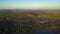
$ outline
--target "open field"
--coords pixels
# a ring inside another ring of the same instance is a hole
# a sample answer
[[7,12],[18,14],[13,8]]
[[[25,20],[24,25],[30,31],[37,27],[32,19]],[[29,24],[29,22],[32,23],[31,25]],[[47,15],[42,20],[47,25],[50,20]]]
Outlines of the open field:
[[5,34],[3,33],[7,34],[11,33],[9,34],[33,34],[33,31],[42,29],[47,28],[50,30],[58,32],[58,34],[60,34],[60,10],[0,10],[0,30],[1,34]]

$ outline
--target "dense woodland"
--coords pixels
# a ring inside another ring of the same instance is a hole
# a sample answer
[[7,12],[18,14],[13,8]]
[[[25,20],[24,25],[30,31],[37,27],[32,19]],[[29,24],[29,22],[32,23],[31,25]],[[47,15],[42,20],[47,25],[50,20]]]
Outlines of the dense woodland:
[[[47,29],[52,30],[58,32],[58,34],[60,34],[60,11],[58,10],[51,10],[47,11],[49,10],[41,11],[36,11],[32,10],[31,13],[29,10],[28,12],[24,11],[20,11],[6,10],[0,10],[0,34],[33,34],[33,31],[40,29],[49,28]],[[45,20],[48,20],[48,22],[43,23],[43,24],[39,22],[44,21]]]

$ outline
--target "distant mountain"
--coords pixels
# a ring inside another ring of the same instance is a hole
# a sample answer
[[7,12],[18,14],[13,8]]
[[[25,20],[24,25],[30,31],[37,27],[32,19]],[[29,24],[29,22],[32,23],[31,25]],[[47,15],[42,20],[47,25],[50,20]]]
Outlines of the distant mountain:
[[0,10],[1,13],[12,13],[13,10]]

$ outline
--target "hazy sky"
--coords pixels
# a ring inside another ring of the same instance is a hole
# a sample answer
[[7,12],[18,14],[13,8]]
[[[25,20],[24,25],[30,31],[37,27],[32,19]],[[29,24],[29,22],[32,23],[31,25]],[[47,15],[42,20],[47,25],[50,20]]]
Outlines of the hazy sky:
[[0,9],[60,9],[60,0],[0,0]]

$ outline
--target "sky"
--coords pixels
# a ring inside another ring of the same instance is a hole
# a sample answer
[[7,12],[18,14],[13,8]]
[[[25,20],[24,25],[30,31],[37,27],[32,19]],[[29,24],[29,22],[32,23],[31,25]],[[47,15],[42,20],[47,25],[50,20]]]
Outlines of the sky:
[[0,9],[60,9],[60,0],[0,0]]

